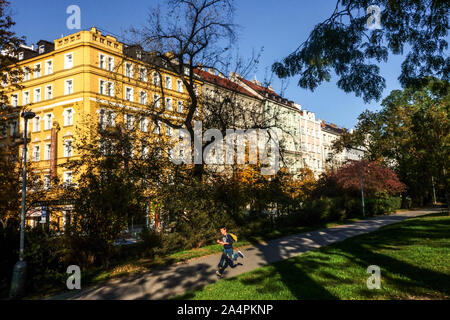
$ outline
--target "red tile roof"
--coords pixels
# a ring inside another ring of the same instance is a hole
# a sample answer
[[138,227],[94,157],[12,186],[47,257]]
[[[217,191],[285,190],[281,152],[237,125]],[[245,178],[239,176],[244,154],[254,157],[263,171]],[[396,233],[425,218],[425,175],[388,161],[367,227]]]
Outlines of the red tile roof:
[[198,69],[194,69],[196,70],[194,72],[198,75],[205,81],[213,84],[218,85],[227,89],[234,91],[256,98],[257,96],[253,94],[238,84],[222,76],[212,74],[212,73]]

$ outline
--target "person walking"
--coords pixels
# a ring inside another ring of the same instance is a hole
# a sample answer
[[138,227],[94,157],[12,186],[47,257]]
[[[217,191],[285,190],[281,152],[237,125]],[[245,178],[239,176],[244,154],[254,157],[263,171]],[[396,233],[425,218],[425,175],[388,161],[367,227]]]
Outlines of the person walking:
[[239,251],[233,255],[233,246],[234,240],[231,234],[227,233],[227,230],[225,226],[221,226],[220,231],[222,236],[222,240],[217,240],[217,243],[223,245],[223,252],[220,261],[218,265],[219,269],[216,273],[221,279],[225,269],[229,266],[232,268],[237,267],[234,263],[238,257],[244,258],[243,252]]

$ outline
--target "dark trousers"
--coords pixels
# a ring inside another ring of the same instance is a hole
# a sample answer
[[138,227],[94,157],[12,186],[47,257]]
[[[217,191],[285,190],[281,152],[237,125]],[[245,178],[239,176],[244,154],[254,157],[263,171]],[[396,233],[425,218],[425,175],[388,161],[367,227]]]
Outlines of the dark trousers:
[[233,256],[233,250],[232,248],[230,249],[223,249],[223,252],[220,261],[218,265],[220,274],[223,274],[224,270],[229,266],[232,268],[236,267],[236,265],[234,263],[235,260],[236,262],[238,255],[236,252]]

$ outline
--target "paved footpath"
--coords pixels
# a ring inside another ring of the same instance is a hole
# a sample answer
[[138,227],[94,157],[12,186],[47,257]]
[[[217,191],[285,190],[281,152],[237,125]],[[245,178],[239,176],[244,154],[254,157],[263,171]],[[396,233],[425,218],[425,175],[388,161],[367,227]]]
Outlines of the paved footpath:
[[[215,273],[221,254],[215,254],[141,274],[133,275],[118,279],[113,279],[101,284],[78,291],[69,291],[50,298],[59,300],[64,299],[121,299],[125,300],[138,299],[164,299],[185,293],[186,291],[199,289],[206,285],[216,282],[218,278]],[[344,240],[348,238],[373,231],[383,226],[399,222],[409,218],[439,212],[439,209],[423,209],[425,210],[410,211],[384,216],[379,216],[357,222],[300,234],[288,236],[256,245],[245,247],[240,250],[245,254],[245,259],[238,258],[238,262],[244,263],[234,268],[227,268],[223,278],[233,277],[271,263],[295,256],[316,248]]]

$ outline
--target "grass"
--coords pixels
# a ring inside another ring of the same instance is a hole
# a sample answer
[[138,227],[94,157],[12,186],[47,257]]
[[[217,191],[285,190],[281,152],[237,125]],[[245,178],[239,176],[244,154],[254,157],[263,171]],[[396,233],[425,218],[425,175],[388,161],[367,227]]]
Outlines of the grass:
[[[264,300],[281,299],[289,300],[294,299],[450,299],[450,216],[442,214],[435,214],[429,216],[411,219],[384,227],[372,233],[359,236],[294,257],[241,275],[236,278],[221,280],[198,291],[187,293],[175,299],[222,300],[244,299],[249,300],[260,299]],[[366,280],[370,275],[365,271],[369,265],[378,265],[381,270],[381,289],[368,290]]]

